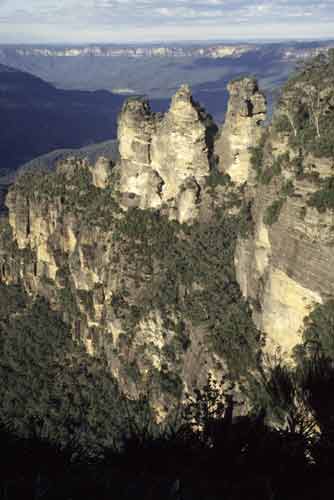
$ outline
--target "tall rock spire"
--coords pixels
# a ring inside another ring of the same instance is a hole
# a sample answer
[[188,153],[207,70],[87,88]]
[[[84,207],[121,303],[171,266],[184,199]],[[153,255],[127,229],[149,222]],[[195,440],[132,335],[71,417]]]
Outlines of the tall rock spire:
[[[146,100],[132,99],[125,104],[119,119],[119,127],[118,132],[121,172],[121,178],[120,189],[124,196],[128,195],[140,208],[157,208],[163,204],[169,206],[169,213],[172,218],[179,218],[180,212],[182,220],[194,218],[201,190],[209,173],[212,153],[213,137],[217,129],[209,115],[193,100],[190,88],[186,85],[182,85],[172,99],[169,111],[163,116],[152,113]],[[191,191],[188,197],[183,194],[191,184]],[[182,198],[182,210],[177,206]],[[187,200],[192,203],[191,207],[186,207]]]
[[256,80],[252,78],[245,78],[239,80],[233,81],[228,85],[228,89],[230,96],[225,122],[215,146],[215,151],[219,158],[219,168],[221,172],[229,174],[233,181],[237,183],[242,183],[249,180],[250,172],[250,153],[249,148],[256,145],[261,135],[262,130],[261,125],[266,118],[267,105],[265,97],[259,90]]

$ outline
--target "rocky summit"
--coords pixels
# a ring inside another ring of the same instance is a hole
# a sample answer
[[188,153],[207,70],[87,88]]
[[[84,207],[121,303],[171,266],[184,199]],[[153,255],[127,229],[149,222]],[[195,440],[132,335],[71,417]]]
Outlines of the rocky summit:
[[267,109],[265,97],[259,90],[256,80],[247,78],[241,81],[232,81],[228,86],[230,97],[226,118],[219,137],[216,143],[216,153],[219,157],[219,163],[220,171],[229,174],[232,180],[237,183],[250,182],[251,171],[250,154],[250,148],[258,143],[262,130],[260,126],[266,119],[266,113]]
[[60,162],[56,170],[48,173],[28,171],[19,177],[7,196],[8,217],[2,217],[0,237],[0,281],[5,286],[21,285],[30,298],[42,297],[51,309],[58,312],[74,338],[83,343],[90,356],[104,356],[119,389],[134,399],[150,386],[150,401],[157,420],[163,420],[183,395],[203,385],[209,374],[232,380],[236,398],[248,377],[256,368],[265,338],[265,350],[274,353],[278,346],[291,361],[295,347],[301,344],[304,321],[316,306],[325,302],[334,294],[333,213],[330,196],[333,162],[325,141],[327,127],[333,113],[332,100],[326,94],[327,106],[318,114],[320,139],[316,142],[309,94],[301,78],[291,82],[284,92],[271,124],[266,126],[266,100],[254,79],[244,78],[229,83],[230,99],[225,123],[219,129],[208,114],[193,98],[189,86],[183,85],[172,99],[169,110],[164,115],[153,113],[146,99],[131,98],[124,105],[118,121],[119,159],[116,164],[103,157],[93,165],[85,160],[73,158]]
[[213,142],[217,129],[212,119],[193,99],[189,86],[183,85],[173,98],[168,112],[164,115],[152,113],[147,101],[135,99],[128,101],[124,106],[119,121],[118,136],[121,161],[120,168],[121,176],[120,187],[124,206],[137,206],[144,209],[168,207],[170,217],[181,222],[186,222],[196,218],[197,207],[205,181],[209,175],[213,157]]

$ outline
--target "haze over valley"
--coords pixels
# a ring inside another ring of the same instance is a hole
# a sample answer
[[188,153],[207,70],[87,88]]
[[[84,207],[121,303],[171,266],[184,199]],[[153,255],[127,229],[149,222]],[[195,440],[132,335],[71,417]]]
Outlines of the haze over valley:
[[[267,97],[270,117],[272,104],[277,97],[279,89],[299,62],[326,50],[333,46],[334,42],[286,42],[273,44],[222,44],[199,43],[195,44],[97,45],[78,46],[24,45],[0,47],[0,91],[2,106],[1,120],[5,134],[0,146],[2,157],[7,160],[1,164],[1,169],[15,169],[38,156],[56,150],[70,148],[80,148],[116,138],[116,121],[123,102],[128,96],[144,95],[150,98],[152,107],[155,111],[165,111],[168,107],[170,98],[184,81],[190,84],[194,96],[212,115],[218,124],[223,121],[227,103],[227,84],[231,79],[250,74],[256,75]],[[29,126],[33,120],[34,127]]]
[[333,42],[287,42],[272,44],[208,44],[201,44],[131,45],[46,46],[28,46],[0,47],[0,62],[35,75],[62,89],[96,90],[105,89],[115,93],[133,95],[143,94],[152,99],[169,99],[181,84],[187,82],[192,88],[194,94],[217,120],[221,121],[226,105],[226,86],[229,80],[247,74],[256,75],[263,89],[268,92],[270,99],[272,94],[286,79],[297,63],[333,46]]

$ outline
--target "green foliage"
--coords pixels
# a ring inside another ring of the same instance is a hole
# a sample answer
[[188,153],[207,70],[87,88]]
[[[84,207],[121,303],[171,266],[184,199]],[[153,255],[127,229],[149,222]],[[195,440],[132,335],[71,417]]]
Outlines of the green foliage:
[[320,180],[320,184],[321,188],[311,195],[308,200],[308,205],[316,208],[320,213],[324,213],[327,210],[334,210],[334,175]]
[[304,176],[304,159],[301,153],[291,161],[291,164],[293,168],[297,179],[302,179]]
[[296,410],[295,406],[297,391],[297,381],[292,369],[284,364],[280,353],[276,352],[274,356],[265,355],[262,360],[262,365],[258,371],[252,373],[247,382],[247,390],[245,391],[251,403],[253,413],[258,414],[262,411],[264,411],[268,419],[280,426],[284,426],[287,416]]
[[256,172],[256,177],[257,181],[264,185],[268,185],[274,177],[280,176],[284,163],[289,162],[289,153],[282,154],[274,158],[270,167],[264,164],[265,147],[266,139],[266,135],[264,133],[258,146],[251,148],[251,157],[250,161],[253,168]]
[[210,188],[214,189],[218,186],[224,186],[228,185],[231,181],[231,179],[229,175],[225,174],[225,175],[220,172],[215,168],[211,168],[210,174],[206,179],[206,185]]
[[332,131],[334,124],[333,90],[334,76],[334,61],[330,55],[321,54],[312,60],[305,62],[302,68],[289,81],[283,90],[283,97],[280,108],[280,113],[274,120],[274,128],[279,132],[288,132],[290,145],[297,150],[301,148],[304,152],[313,154],[318,157],[334,158],[334,143],[332,135]]
[[293,183],[292,180],[286,180],[283,184],[281,190],[281,194],[285,197],[292,196],[294,193],[295,188]]
[[117,173],[112,174],[109,185],[104,189],[96,188],[92,183],[92,175],[87,164],[81,164],[80,162],[68,166],[68,171],[59,172],[55,171],[46,173],[37,171],[27,172],[18,177],[14,189],[26,197],[27,196],[32,200],[36,200],[42,207],[49,203],[57,203],[61,211],[60,216],[70,211],[87,227],[100,227],[104,229],[110,228],[114,219],[120,214],[121,210],[118,203],[116,202],[117,194],[115,190],[115,185]]
[[210,374],[208,380],[202,389],[197,389],[193,397],[188,394],[182,412],[182,430],[196,436],[199,441],[206,445],[213,446],[215,439],[215,432],[216,428],[215,424],[222,421],[226,413],[226,406],[225,402],[226,394],[226,386],[224,390],[223,382],[218,383]]
[[17,285],[11,285],[7,286],[3,284],[0,284],[0,321],[8,320],[12,314],[18,313],[22,312],[26,305],[28,299],[24,291],[21,286]]
[[260,141],[258,145],[250,148],[250,154],[251,152],[250,160],[252,168],[255,170],[258,179],[261,175],[263,167],[264,153],[264,148],[266,139],[266,135],[264,134],[263,134]]
[[272,225],[278,221],[282,209],[286,201],[288,196],[292,196],[294,192],[294,185],[291,180],[287,180],[282,183],[279,195],[281,196],[278,200],[274,200],[266,209],[263,218],[263,222],[267,225]]
[[274,159],[272,164],[271,167],[267,168],[264,170],[262,170],[261,174],[258,178],[258,179],[262,184],[267,185],[270,183],[273,178],[280,175],[282,171],[282,166],[285,161],[289,161],[289,155],[283,154]]
[[[0,420],[22,436],[37,436],[53,441],[64,447],[74,443],[87,454],[98,454],[105,446],[110,445],[119,438],[120,426],[119,414],[120,400],[115,384],[103,359],[95,359],[86,354],[85,349],[72,341],[70,333],[58,316],[50,311],[44,302],[38,301],[22,309],[23,296],[19,301],[20,307],[7,323],[0,326],[0,375],[2,382],[0,389]],[[7,302],[13,297],[13,290],[8,287]],[[5,296],[5,290],[0,291]]]
[[[129,330],[133,330],[141,319],[151,311],[157,309],[162,312],[165,322],[169,321],[170,311],[177,304],[179,314],[193,323],[204,328],[208,333],[208,342],[212,349],[225,357],[231,370],[236,374],[247,371],[249,365],[254,365],[258,348],[258,334],[252,322],[249,307],[243,299],[235,277],[234,262],[234,251],[237,237],[242,226],[246,226],[245,221],[237,216],[229,216],[222,210],[218,211],[213,220],[205,225],[197,223],[192,226],[180,225],[155,212],[132,209],[116,222],[114,235],[119,258],[118,270],[127,276],[127,285],[120,295],[112,300],[116,314],[126,320]],[[176,336],[186,348],[187,340],[175,325]],[[136,303],[136,308],[130,307],[130,303]]]
[[276,132],[281,133],[290,133],[291,131],[291,125],[286,115],[282,114],[281,114],[277,116],[276,116],[273,123],[273,127]]
[[334,388],[334,371],[333,367],[334,355],[334,339],[333,335],[334,327],[334,300],[331,299],[325,303],[317,305],[310,314],[304,321],[303,343],[295,348],[295,357],[297,364],[297,371],[299,379],[299,384],[310,412],[313,416],[321,432],[319,444],[321,447],[323,440],[327,440],[332,449],[332,453],[334,453],[334,401],[332,396]]
[[281,198],[277,200],[276,200],[270,205],[266,208],[265,213],[263,218],[263,222],[267,225],[272,225],[278,221],[281,210],[285,202],[285,198]]
[[182,395],[183,389],[183,383],[179,375],[170,371],[166,370],[166,371],[162,370],[160,374],[159,378],[161,390],[164,393],[168,393],[175,397],[178,401]]
[[299,355],[306,355],[310,357],[319,356],[319,355],[334,360],[334,338],[333,334],[334,328],[334,300],[330,300],[325,303],[318,305],[315,308],[305,320],[305,327],[303,335],[303,346],[302,351],[299,351]]
[[[333,359],[321,355],[317,355],[312,357],[304,358],[300,370],[301,376],[299,381],[309,409],[320,431],[320,435],[317,444],[321,448],[326,441],[325,449],[331,452],[332,458],[334,453],[334,401],[332,396],[334,389],[334,376]],[[320,451],[316,449],[316,454]]]

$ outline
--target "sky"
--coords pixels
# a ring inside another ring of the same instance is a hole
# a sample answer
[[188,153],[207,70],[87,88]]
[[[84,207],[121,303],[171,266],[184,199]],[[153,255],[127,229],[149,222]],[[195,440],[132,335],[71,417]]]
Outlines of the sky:
[[156,41],[163,42],[193,40],[214,40],[281,39],[303,39],[334,38],[334,0],[152,0],[0,0],[0,43],[108,43],[145,42]]

